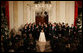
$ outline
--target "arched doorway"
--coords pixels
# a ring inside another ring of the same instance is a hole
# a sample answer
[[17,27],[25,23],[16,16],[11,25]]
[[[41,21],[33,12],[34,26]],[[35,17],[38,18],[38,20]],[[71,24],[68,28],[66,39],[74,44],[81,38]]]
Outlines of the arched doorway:
[[44,24],[44,23],[48,24],[48,12],[44,11],[45,12],[37,12],[35,17],[36,19],[36,23],[38,26],[39,23]]

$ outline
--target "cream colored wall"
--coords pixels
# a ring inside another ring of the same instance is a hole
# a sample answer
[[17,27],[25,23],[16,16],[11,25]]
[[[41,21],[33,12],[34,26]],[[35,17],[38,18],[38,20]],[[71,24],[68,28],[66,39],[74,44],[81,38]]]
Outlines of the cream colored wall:
[[9,1],[9,10],[10,22],[10,30],[13,28],[15,28],[17,31],[18,29],[24,22],[23,14],[24,16],[23,9],[23,1]]
[[23,3],[24,2],[20,1],[18,3],[18,27],[20,27],[23,23],[24,22],[23,17],[24,13],[23,12]]
[[9,13],[10,21],[9,19],[10,23],[10,29],[13,28],[14,24],[13,26],[13,1],[9,1]]
[[65,10],[66,6],[65,8],[66,3],[65,5],[66,2],[64,1],[60,1],[60,16],[59,14],[60,18],[60,21],[58,22],[62,22],[60,23],[65,22],[66,17],[65,16]]
[[66,12],[65,16],[66,20],[65,22],[69,24],[71,27],[71,24],[74,24],[74,15],[75,3],[74,1],[66,1],[66,7],[65,12]]
[[75,2],[73,1],[57,1],[56,4],[56,22],[58,23],[60,22],[63,23],[61,22],[68,23],[70,27],[72,23],[73,25],[74,23],[74,12]]
[[56,1],[51,1],[52,5],[49,12],[49,22],[54,23],[56,20]]
[[15,29],[17,30],[18,28],[18,1],[13,1],[13,21],[14,23],[13,24]]
[[[32,1],[9,1],[9,8],[10,22],[10,29],[13,28],[14,28],[18,29],[20,26],[20,25],[24,24],[28,22],[28,23],[32,23],[35,22],[35,7]],[[50,9],[51,10],[47,10],[49,15],[49,20],[51,23],[58,22],[56,23],[61,22],[69,23],[69,25],[73,24],[74,22],[74,3],[76,2],[72,1],[51,1],[52,4],[50,5],[52,5]],[[31,5],[31,9],[30,7]]]
[[60,22],[60,2],[58,0],[56,3],[56,23]]
[[24,1],[23,4],[23,10],[24,8],[23,12],[24,16],[23,15],[24,19],[23,18],[24,22],[23,24],[25,24],[26,23],[28,19],[27,18],[27,6],[26,8],[27,4],[26,6],[27,2],[28,1]]

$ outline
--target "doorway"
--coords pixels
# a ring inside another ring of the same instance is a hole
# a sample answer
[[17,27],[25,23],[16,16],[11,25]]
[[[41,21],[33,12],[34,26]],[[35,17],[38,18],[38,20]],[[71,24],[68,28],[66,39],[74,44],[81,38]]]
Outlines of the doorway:
[[44,11],[46,12],[37,12],[35,17],[36,19],[36,23],[38,26],[39,23],[44,24],[44,23],[48,24],[48,12]]

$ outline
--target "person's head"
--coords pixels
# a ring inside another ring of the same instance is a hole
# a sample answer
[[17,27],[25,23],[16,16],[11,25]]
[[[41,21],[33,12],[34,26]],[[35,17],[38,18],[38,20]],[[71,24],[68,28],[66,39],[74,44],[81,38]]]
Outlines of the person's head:
[[15,52],[14,49],[9,49],[8,53],[9,52]]
[[64,22],[61,23],[64,25]]
[[39,13],[36,14],[39,15]]
[[33,22],[34,26],[36,23],[37,22]]
[[43,32],[43,29],[40,31]]
[[13,29],[11,29],[10,33],[11,35],[15,35],[16,33],[16,31],[14,27]]
[[54,26],[54,23],[51,25]]
[[18,30],[17,35],[21,35],[21,31]]
[[51,25],[52,24],[48,25],[51,26]]
[[25,29],[27,27],[27,23],[24,27]]
[[47,27],[47,24],[45,24],[45,27]]
[[77,28],[77,26],[74,27]]
[[23,35],[26,39],[27,36],[25,32]]
[[25,23],[28,24],[28,23],[29,22]]
[[29,34],[29,37],[32,38],[32,34]]
[[31,28],[31,25],[29,25],[29,28]]
[[59,21],[58,26],[61,26],[61,23]]
[[3,41],[3,34],[1,34],[1,41]]
[[44,26],[46,24],[44,21]]
[[72,23],[71,26],[74,26]]
[[42,26],[43,28],[43,23]]
[[47,12],[45,10],[44,14],[47,15]]
[[56,25],[56,22],[53,23]]
[[67,22],[65,26],[68,26],[68,24]]
[[43,13],[42,11],[41,14]]
[[39,25],[41,25],[41,22],[39,22]]
[[34,27],[34,24],[31,26]]

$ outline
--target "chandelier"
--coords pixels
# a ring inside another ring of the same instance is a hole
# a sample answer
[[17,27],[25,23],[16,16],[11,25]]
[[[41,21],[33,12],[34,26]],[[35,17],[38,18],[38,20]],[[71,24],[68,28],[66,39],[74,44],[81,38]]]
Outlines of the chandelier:
[[37,2],[35,2],[35,6],[36,10],[43,11],[49,10],[51,7],[51,2],[41,1]]
[[43,2],[46,4],[51,4],[51,1],[35,1],[34,4],[44,3]]

